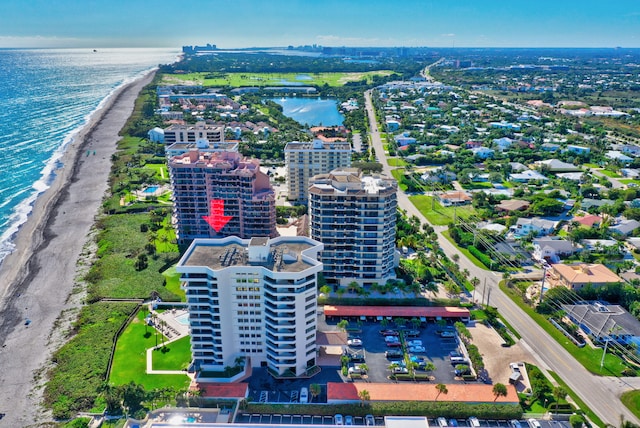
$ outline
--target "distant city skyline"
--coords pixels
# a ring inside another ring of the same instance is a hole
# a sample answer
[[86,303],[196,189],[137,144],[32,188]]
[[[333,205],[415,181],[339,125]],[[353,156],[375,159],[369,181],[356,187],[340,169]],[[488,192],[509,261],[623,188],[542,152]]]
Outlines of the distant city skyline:
[[168,47],[212,43],[221,48],[300,45],[349,46],[520,47],[640,47],[640,0],[626,0],[610,2],[598,0],[549,0],[527,1],[461,0],[451,2],[420,0],[407,0],[393,3],[386,0],[316,1],[294,0],[219,0],[196,2],[125,0],[56,0],[6,0],[0,18],[0,47]]

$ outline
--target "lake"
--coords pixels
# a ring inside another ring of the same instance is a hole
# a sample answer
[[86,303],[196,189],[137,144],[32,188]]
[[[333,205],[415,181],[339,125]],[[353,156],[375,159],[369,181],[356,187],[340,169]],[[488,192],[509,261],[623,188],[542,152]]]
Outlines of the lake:
[[298,98],[289,97],[285,98],[271,98],[271,100],[282,106],[284,115],[293,119],[304,125],[315,126],[323,125],[324,126],[335,126],[343,124],[344,116],[339,112],[337,101],[333,99],[305,98]]

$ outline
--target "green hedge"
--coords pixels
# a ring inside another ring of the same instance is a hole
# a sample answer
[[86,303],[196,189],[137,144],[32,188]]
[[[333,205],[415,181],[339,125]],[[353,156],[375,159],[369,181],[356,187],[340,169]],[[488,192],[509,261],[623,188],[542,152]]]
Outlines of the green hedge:
[[424,416],[454,418],[467,418],[473,416],[483,419],[496,419],[505,420],[522,418],[523,411],[520,405],[512,404],[469,404],[458,402],[436,401],[398,401],[396,402],[369,402],[362,406],[358,403],[334,405],[268,404],[250,403],[239,412],[252,413],[291,414],[320,415],[349,414],[355,416],[362,416],[369,414],[384,416],[391,415]]
[[487,267],[492,270],[493,264],[493,260],[488,256],[472,245],[467,247],[468,251],[482,263]]

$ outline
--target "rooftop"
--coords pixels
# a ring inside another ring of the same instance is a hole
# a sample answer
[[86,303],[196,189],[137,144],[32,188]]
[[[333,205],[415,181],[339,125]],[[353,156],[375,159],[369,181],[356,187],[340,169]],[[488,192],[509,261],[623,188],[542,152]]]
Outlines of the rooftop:
[[300,272],[311,267],[321,265],[314,256],[304,254],[308,250],[315,249],[320,250],[323,245],[307,237],[281,237],[272,239],[259,237],[248,239],[243,239],[233,236],[220,239],[195,239],[178,264],[178,267],[207,267],[213,270],[220,270],[230,267],[253,266],[260,266],[275,272]]
[[351,146],[349,142],[338,141],[332,142],[329,141],[327,142],[317,139],[312,142],[303,142],[295,141],[287,143],[284,151],[320,150],[351,150]]
[[459,307],[437,307],[433,306],[427,307],[395,306],[342,306],[324,305],[324,316],[349,317],[366,316],[370,317],[385,316],[413,318],[414,317],[424,317],[433,318],[437,317],[446,318],[456,317],[463,318],[467,318],[471,315],[468,309]]
[[586,264],[580,263],[571,265],[563,264],[553,264],[552,266],[556,273],[562,277],[568,282],[572,284],[587,284],[591,283],[595,284],[623,282],[623,280],[617,275],[605,266],[602,264]]

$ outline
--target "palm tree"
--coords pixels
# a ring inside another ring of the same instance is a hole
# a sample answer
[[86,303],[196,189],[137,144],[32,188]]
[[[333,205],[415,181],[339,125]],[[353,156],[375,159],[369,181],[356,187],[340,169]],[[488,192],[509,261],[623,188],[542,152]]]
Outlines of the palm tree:
[[436,396],[435,400],[436,402],[440,394],[445,394],[445,396],[448,392],[448,390],[445,384],[440,383],[436,385],[435,386],[435,387],[438,392],[437,396]]
[[567,391],[561,386],[557,386],[553,388],[553,396],[556,402],[555,403],[555,413],[558,413],[559,401],[565,399],[567,395]]
[[428,372],[431,378],[431,376],[432,372],[437,369],[434,363],[432,362],[427,362],[424,367],[424,371]]
[[312,400],[320,395],[321,391],[321,388],[319,384],[315,383],[309,385],[309,392],[311,395]]
[[360,398],[361,402],[361,407],[364,407],[365,403],[365,402],[370,400],[370,394],[368,391],[363,389],[358,392],[358,397]]
[[506,397],[508,393],[507,387],[503,384],[501,383],[497,383],[493,386],[492,391],[493,392],[495,399],[494,397],[494,402],[496,402],[497,398],[501,397]]

